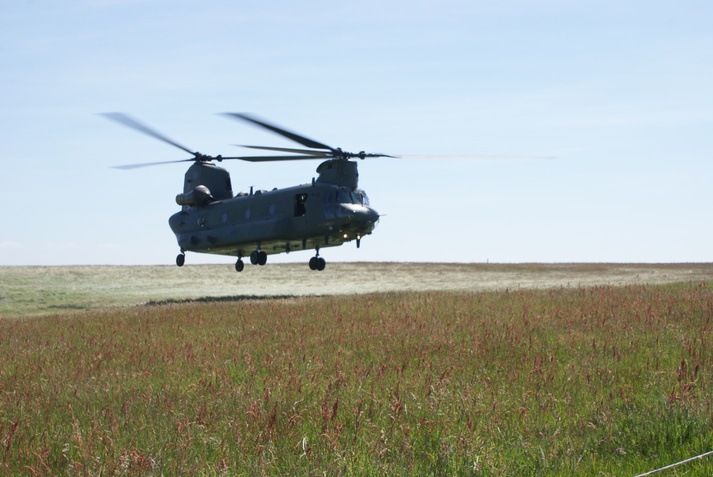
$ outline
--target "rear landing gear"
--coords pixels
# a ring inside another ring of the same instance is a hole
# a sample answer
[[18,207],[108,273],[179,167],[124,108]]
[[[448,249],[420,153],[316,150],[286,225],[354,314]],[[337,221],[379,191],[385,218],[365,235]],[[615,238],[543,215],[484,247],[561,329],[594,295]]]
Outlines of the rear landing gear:
[[309,264],[309,268],[314,271],[315,270],[320,271],[324,270],[326,265],[326,261],[321,257],[317,256],[310,258]]
[[262,266],[266,264],[267,260],[267,256],[266,252],[258,250],[251,252],[250,258],[251,264],[256,265],[260,265]]
[[185,263],[185,255],[184,253],[180,253],[176,258],[176,264],[178,267],[182,267]]

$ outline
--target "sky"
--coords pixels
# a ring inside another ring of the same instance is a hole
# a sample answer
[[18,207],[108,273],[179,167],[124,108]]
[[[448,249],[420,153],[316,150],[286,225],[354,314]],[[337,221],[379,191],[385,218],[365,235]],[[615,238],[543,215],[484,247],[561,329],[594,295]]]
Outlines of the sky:
[[[3,191],[0,212],[0,265],[172,265],[179,250],[167,218],[178,210],[174,196],[182,191],[185,163],[130,170],[113,169],[116,165],[186,159],[185,152],[106,119],[100,112],[125,112],[181,144],[209,155],[253,155],[235,144],[295,147],[286,139],[217,113],[248,112],[333,147],[394,155],[423,154],[443,157],[418,159],[377,158],[359,161],[360,184],[383,217],[373,234],[363,239],[359,250],[353,243],[321,251],[327,262],[365,261],[492,262],[713,262],[711,207],[713,196],[713,4],[707,0],[372,0],[255,2],[243,0],[19,0],[0,8],[0,135]],[[222,164],[230,171],[235,192],[310,183],[319,160],[253,164],[234,161]],[[186,264],[233,263],[235,258],[188,253]],[[311,252],[270,256],[269,262],[308,262]],[[544,158],[455,158],[451,155],[536,156]]]

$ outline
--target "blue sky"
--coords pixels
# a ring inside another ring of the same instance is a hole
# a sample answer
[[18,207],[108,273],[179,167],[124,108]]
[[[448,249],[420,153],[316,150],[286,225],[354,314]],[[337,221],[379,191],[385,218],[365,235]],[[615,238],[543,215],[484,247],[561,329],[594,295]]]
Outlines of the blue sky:
[[[11,2],[0,10],[0,129],[3,186],[0,235],[0,265],[125,264],[172,264],[179,249],[166,221],[178,209],[173,198],[181,191],[185,164],[176,164],[126,171],[109,166],[186,158],[184,152],[107,120],[96,113],[115,111],[127,112],[180,143],[207,154],[248,155],[233,144],[294,146],[280,137],[216,114],[227,111],[249,112],[334,147],[391,154],[553,155],[555,159],[377,159],[360,161],[360,184],[384,218],[358,251],[352,243],[322,252],[327,261],[567,262],[708,262],[713,260],[711,209],[713,202],[713,3],[705,1],[537,0],[284,1],[40,0]],[[253,164],[228,162],[235,190],[281,187],[310,182],[319,162]],[[187,263],[232,263],[233,258],[188,254]],[[307,262],[310,253],[270,256],[270,262]]]

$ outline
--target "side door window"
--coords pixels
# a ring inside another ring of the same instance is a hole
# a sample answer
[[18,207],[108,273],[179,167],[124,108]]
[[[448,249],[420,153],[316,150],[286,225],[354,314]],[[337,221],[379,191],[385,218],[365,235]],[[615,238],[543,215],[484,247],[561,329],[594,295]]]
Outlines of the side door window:
[[296,194],[294,201],[294,217],[301,217],[306,215],[306,203],[308,196],[307,194]]

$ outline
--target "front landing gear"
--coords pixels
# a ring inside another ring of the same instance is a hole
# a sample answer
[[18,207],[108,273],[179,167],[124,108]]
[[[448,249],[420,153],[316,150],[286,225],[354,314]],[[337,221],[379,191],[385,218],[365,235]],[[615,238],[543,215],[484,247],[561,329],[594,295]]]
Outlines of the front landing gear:
[[181,252],[176,258],[176,264],[178,267],[182,267],[185,263],[185,253]]
[[238,258],[238,259],[235,264],[235,270],[238,272],[242,272],[244,268],[244,263],[242,259],[243,258]]
[[314,271],[315,270],[320,271],[324,270],[326,265],[326,261],[321,257],[317,256],[310,258],[309,264],[309,268]]

